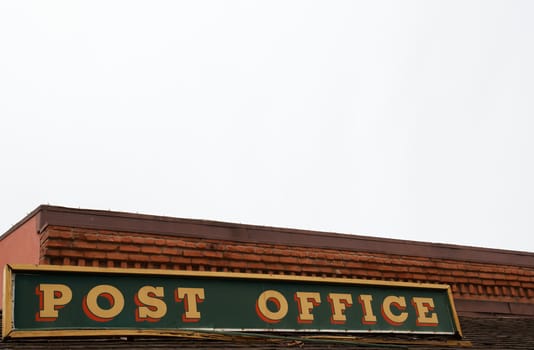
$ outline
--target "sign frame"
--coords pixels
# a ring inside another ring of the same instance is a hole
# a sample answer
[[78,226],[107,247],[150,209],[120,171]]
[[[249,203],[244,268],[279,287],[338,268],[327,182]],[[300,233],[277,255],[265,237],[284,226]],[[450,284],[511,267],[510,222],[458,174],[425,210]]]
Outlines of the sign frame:
[[[6,264],[3,275],[4,284],[2,328],[2,338],[60,337],[83,336],[183,336],[185,332],[195,332],[196,328],[157,329],[159,328],[141,329],[130,328],[112,329],[101,328],[93,329],[17,329],[14,320],[15,286],[13,282],[15,273],[34,272],[98,274],[109,276],[118,275],[171,277],[180,277],[236,280],[281,281],[292,282],[358,286],[411,288],[419,290],[430,289],[446,293],[450,309],[451,317],[456,333],[423,332],[400,330],[390,330],[386,331],[376,330],[367,332],[363,331],[338,331],[342,333],[390,333],[445,334],[463,336],[452,293],[450,286],[445,284],[438,284],[359,279],[318,277],[287,275],[202,271],[180,270],[170,270],[127,268],[112,268],[48,265],[10,264]],[[307,330],[297,329],[292,330],[284,329],[282,331],[307,332]],[[273,332],[278,330],[264,329]],[[329,329],[323,332],[334,332]]]

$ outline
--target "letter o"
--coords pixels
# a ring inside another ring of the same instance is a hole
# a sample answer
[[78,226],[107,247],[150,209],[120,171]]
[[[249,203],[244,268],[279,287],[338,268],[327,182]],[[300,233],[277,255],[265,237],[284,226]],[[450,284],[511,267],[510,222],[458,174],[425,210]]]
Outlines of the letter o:
[[[265,290],[258,298],[256,304],[256,311],[259,317],[266,322],[271,323],[277,323],[281,321],[287,314],[288,310],[288,303],[285,297],[279,292],[275,290]],[[272,311],[268,308],[267,303],[269,301],[273,302],[277,306],[278,310]]]
[[[106,322],[111,320],[123,310],[124,306],[124,298],[121,292],[116,287],[109,285],[99,285],[92,288],[83,300],[83,309],[87,316],[92,319],[99,322]],[[101,296],[109,300],[110,305],[111,305],[109,309],[104,309],[99,306],[97,300]]]

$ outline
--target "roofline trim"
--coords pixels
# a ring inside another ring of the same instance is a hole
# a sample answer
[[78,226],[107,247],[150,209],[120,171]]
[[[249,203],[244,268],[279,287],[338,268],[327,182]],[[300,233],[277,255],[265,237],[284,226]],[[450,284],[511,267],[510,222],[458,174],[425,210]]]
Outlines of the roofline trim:
[[534,267],[534,253],[457,245],[372,237],[357,235],[243,224],[194,219],[188,219],[123,212],[87,209],[79,209],[57,206],[41,205],[7,232],[10,233],[34,215],[38,215],[37,226],[39,234],[49,226],[61,226],[112,231],[183,237],[233,241],[248,243],[269,244],[328,249],[356,251],[420,257],[429,257],[452,260],[519,266]]

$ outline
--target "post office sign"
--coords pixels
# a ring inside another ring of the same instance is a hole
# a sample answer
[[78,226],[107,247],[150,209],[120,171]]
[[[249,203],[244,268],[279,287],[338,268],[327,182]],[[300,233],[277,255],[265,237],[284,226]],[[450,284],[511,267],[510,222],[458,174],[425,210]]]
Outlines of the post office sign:
[[8,265],[4,272],[3,337],[67,336],[72,335],[130,335],[135,334],[172,335],[173,331],[186,330],[209,331],[271,332],[406,333],[461,334],[460,328],[449,286],[442,285],[346,279],[234,273],[74,267],[43,265]]

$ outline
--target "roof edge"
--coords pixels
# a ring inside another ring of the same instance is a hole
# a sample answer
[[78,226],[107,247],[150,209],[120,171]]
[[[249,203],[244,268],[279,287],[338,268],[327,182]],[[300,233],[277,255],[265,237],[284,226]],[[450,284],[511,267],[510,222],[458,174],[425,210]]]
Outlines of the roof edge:
[[250,243],[278,244],[283,245],[369,252],[400,255],[437,258],[454,260],[517,266],[534,267],[534,253],[478,247],[374,237],[348,234],[254,225],[195,219],[189,219],[105,210],[83,209],[46,205],[40,205],[7,232],[0,239],[13,231],[35,215],[39,215],[38,222],[38,229],[40,233],[49,226],[65,226],[123,232],[189,237],[235,241]]

